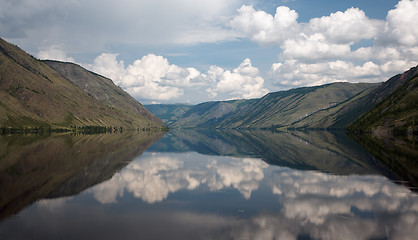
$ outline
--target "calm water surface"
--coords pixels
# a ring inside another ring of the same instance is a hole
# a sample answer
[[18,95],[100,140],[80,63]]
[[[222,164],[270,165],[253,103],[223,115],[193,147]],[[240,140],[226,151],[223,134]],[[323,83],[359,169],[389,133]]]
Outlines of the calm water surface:
[[[418,234],[418,195],[404,185],[404,180],[395,172],[345,136],[324,132],[296,132],[288,133],[254,132],[228,132],[190,131],[170,131],[164,136],[139,137],[135,135],[126,136],[120,135],[60,137],[32,140],[28,137],[22,140],[3,138],[0,152],[1,206],[0,239],[415,239]],[[42,155],[47,149],[59,149],[53,153]],[[68,160],[78,164],[63,167]],[[33,163],[42,159],[42,166]],[[20,149],[22,154],[11,153]]]

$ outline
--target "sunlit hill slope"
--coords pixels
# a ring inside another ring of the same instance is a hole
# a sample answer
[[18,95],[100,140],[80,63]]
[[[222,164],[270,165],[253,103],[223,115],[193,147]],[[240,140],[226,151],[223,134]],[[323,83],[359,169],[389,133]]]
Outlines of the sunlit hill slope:
[[[188,107],[190,109],[166,122],[170,127],[179,128],[220,128],[243,129],[344,129],[362,116],[366,117],[350,127],[351,131],[356,128],[365,131],[370,128],[381,129],[377,126],[391,126],[403,131],[416,132],[418,101],[416,86],[417,68],[413,68],[402,74],[397,75],[382,83],[335,83],[312,87],[306,87],[270,93],[258,99],[223,101],[207,102]],[[168,107],[163,115],[153,106],[147,106],[155,114],[161,118],[175,114],[170,112]],[[367,113],[377,105],[379,108]],[[159,105],[157,109],[161,109],[165,106]]]
[[334,83],[320,86],[300,88],[277,92],[270,93],[258,99],[208,102],[196,105],[182,115],[176,121],[168,123],[170,126],[188,128],[194,127],[207,128],[285,128],[293,127],[300,128],[334,128],[338,127],[342,128],[345,126],[337,124],[339,119],[333,113],[339,111],[348,102],[367,94],[380,85],[379,84],[363,83],[354,84],[350,83]]
[[90,72],[75,64],[46,61],[40,61],[34,58],[16,46],[0,39],[0,126],[7,127],[32,127],[49,126],[53,128],[67,128],[73,125],[111,126],[127,128],[164,127],[162,122],[128,94],[114,84],[111,80]]

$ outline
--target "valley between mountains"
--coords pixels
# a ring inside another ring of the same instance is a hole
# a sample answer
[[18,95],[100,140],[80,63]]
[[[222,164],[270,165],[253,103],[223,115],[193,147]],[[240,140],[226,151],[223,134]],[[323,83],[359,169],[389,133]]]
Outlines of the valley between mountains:
[[170,104],[148,105],[144,106],[119,87],[114,84],[112,80],[85,69],[74,63],[35,59],[18,47],[0,39],[0,125],[3,129],[10,128],[34,128],[43,127],[68,129],[77,126],[97,126],[130,129],[162,129],[166,126],[172,128],[245,129],[272,129],[276,130],[293,129],[344,129],[354,132],[398,133],[412,135],[417,135],[418,109],[418,95],[417,88],[418,68],[414,67],[403,73],[397,75],[382,83],[354,83],[338,82],[321,86],[305,87],[270,93],[258,99],[244,99],[225,101],[204,102],[196,105]]

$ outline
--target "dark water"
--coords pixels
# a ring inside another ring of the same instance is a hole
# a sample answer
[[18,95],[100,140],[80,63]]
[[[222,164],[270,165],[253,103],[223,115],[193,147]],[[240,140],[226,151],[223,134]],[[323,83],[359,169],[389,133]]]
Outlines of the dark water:
[[275,133],[264,131],[226,131],[169,131],[164,135],[112,134],[91,136],[17,137],[2,137],[0,141],[0,176],[1,204],[0,239],[415,239],[418,234],[418,196],[403,175],[368,152],[343,134],[324,132],[305,132]]

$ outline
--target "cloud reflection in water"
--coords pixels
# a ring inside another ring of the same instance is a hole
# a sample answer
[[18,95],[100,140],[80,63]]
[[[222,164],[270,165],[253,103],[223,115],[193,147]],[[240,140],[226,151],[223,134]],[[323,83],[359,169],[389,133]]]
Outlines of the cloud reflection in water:
[[160,202],[168,197],[169,193],[173,193],[183,189],[192,190],[200,186],[204,185],[208,186],[211,191],[218,191],[230,187],[236,189],[243,195],[245,199],[249,199],[253,190],[257,189],[260,181],[264,178],[263,169],[269,166],[259,159],[241,158],[230,158],[210,156],[206,156],[195,153],[182,154],[183,159],[174,158],[167,154],[153,153],[153,154],[141,157],[130,164],[120,172],[115,174],[110,180],[99,185],[92,189],[94,195],[97,200],[102,203],[117,203],[117,197],[122,197],[125,191],[132,193],[135,197],[139,198],[148,203]]
[[[271,193],[262,197],[270,197],[274,200],[255,208],[265,210],[236,216],[225,212],[200,211],[195,208],[191,209],[164,208],[163,212],[149,212],[131,209],[130,215],[116,214],[108,219],[109,228],[114,228],[121,224],[125,230],[134,217],[134,222],[142,222],[166,230],[166,237],[204,237],[222,239],[297,239],[301,237],[320,239],[410,239],[418,234],[418,196],[405,187],[394,184],[384,177],[371,175],[365,176],[355,175],[343,176],[311,171],[304,171],[268,165],[259,159],[211,156],[194,153],[145,153],[109,180],[89,190],[96,200],[107,205],[118,202],[127,192],[149,204],[159,202],[163,204],[170,194],[183,190],[196,190],[201,187],[205,191],[229,191],[233,189],[239,191],[245,200],[244,207],[249,207],[258,202],[252,198],[259,198],[257,190],[262,187]],[[158,229],[135,226],[131,231],[139,231],[149,237],[161,233]],[[218,201],[222,204],[222,195],[218,198],[208,200],[199,198],[198,204],[203,206],[209,201]],[[43,202],[39,207],[48,206]]]

